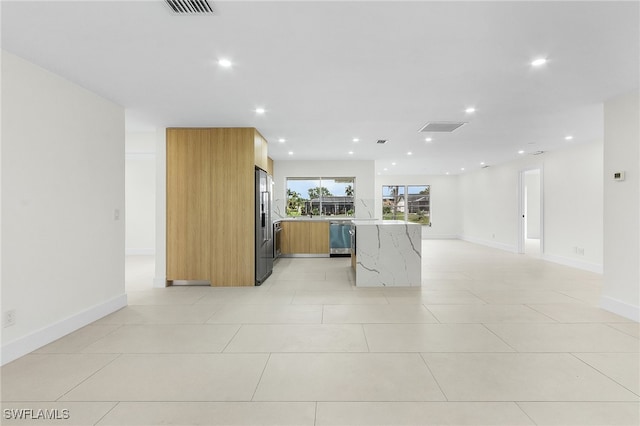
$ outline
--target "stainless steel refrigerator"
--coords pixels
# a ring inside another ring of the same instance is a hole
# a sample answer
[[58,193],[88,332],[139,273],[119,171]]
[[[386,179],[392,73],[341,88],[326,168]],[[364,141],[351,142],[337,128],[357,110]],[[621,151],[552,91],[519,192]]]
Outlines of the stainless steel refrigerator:
[[271,275],[273,266],[273,237],[271,215],[271,177],[263,170],[256,168],[255,173],[255,205],[256,211],[255,234],[255,285],[260,285]]

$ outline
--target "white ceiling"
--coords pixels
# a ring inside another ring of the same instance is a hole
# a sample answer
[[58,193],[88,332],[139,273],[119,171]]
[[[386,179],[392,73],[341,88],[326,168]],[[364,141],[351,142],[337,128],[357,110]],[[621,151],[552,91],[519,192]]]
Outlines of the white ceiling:
[[[517,151],[548,151],[603,138],[602,101],[639,87],[640,15],[639,2],[423,2],[307,1],[214,2],[215,16],[175,16],[163,1],[2,1],[2,47],[124,106],[130,131],[175,126],[253,126],[268,139],[270,156],[275,159],[376,160],[376,170],[390,174],[454,174],[479,168],[481,163],[497,164],[517,158]],[[426,135],[417,131],[431,120],[469,122],[453,133]],[[541,55],[550,61],[541,68],[530,67],[530,62]],[[232,69],[221,69],[216,61],[223,57],[233,60]],[[268,110],[262,117],[253,112],[258,105]],[[476,114],[464,114],[467,106],[476,106]],[[387,145],[376,145],[376,139],[389,139]],[[433,136],[431,144],[424,141],[426,136]],[[575,138],[565,142],[566,134]]]

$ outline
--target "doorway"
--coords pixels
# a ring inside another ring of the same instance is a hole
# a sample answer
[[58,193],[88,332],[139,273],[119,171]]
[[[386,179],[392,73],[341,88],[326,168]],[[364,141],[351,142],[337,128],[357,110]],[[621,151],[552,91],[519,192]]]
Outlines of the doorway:
[[519,224],[518,253],[528,255],[534,257],[540,257],[544,251],[543,240],[543,199],[542,168],[534,168],[520,171],[519,186]]

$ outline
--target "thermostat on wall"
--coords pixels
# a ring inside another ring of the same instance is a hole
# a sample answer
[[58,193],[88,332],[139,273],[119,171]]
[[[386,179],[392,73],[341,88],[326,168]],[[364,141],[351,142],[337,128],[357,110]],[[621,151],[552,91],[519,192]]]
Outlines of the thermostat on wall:
[[615,181],[624,181],[625,179],[625,172],[623,171],[619,172],[614,172],[613,176]]

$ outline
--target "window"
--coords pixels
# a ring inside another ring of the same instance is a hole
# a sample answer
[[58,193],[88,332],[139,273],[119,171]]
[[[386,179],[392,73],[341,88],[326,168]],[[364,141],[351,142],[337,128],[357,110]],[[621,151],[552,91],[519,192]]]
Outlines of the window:
[[430,226],[430,185],[384,185],[382,188],[382,214],[383,220],[402,220]]
[[354,201],[355,189],[355,178],[351,177],[329,178],[296,178],[287,178],[286,184],[287,190],[287,207],[286,205],[287,216],[315,215],[336,216],[353,216],[355,209]]

